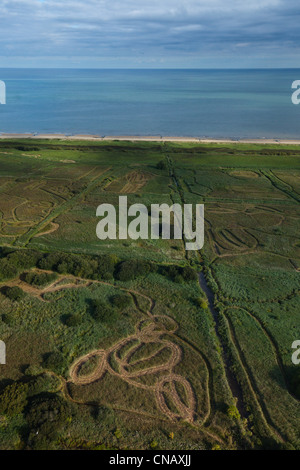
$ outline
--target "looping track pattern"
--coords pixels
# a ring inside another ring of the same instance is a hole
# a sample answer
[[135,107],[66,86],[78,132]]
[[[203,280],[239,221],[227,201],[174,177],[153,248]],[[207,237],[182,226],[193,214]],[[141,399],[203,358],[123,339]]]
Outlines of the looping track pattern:
[[[162,338],[163,335],[174,333],[178,328],[176,322],[168,316],[155,316],[148,312],[150,319],[138,323],[134,334],[120,341],[107,350],[101,350],[94,351],[78,359],[70,369],[70,376],[71,382],[77,385],[87,385],[103,378],[106,372],[121,378],[129,384],[142,389],[154,391],[157,404],[161,412],[172,421],[182,419],[192,423],[195,419],[196,409],[196,401],[194,392],[187,379],[174,373],[174,368],[182,360],[182,349],[176,344],[171,341]],[[88,375],[80,375],[81,368],[92,358],[99,355],[99,360],[93,372]],[[153,346],[156,350],[133,361],[134,355],[141,352],[146,345]],[[153,385],[139,382],[140,377],[149,376],[156,376]],[[150,365],[152,359],[158,359],[163,352],[168,354],[167,360],[164,356],[161,365]]]

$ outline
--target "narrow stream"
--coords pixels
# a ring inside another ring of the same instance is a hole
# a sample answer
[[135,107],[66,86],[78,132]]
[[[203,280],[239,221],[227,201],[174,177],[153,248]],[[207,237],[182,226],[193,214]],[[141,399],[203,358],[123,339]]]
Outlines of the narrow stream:
[[231,369],[231,362],[226,351],[226,346],[222,337],[219,333],[219,316],[214,306],[214,295],[212,291],[209,287],[203,272],[199,272],[198,277],[199,283],[201,288],[207,296],[209,309],[215,321],[215,328],[216,334],[219,340],[222,351],[222,356],[225,368],[226,377],[233,396],[237,399],[237,407],[242,417],[247,417],[248,414],[244,406],[242,389]]
[[[246,418],[248,415],[244,405],[242,389],[237,380],[230,367],[231,363],[226,350],[226,345],[222,337],[219,333],[219,318],[218,313],[214,307],[214,295],[212,291],[209,287],[203,272],[199,272],[198,275],[199,284],[201,288],[205,293],[207,297],[209,309],[214,319],[215,323],[215,331],[220,343],[225,372],[228,384],[231,390],[232,395],[237,399],[237,407],[241,416]],[[168,156],[167,158],[169,166],[169,170],[170,176],[178,189],[179,194],[183,204],[184,202],[183,198],[180,192],[180,185],[177,180],[172,163],[172,159]]]

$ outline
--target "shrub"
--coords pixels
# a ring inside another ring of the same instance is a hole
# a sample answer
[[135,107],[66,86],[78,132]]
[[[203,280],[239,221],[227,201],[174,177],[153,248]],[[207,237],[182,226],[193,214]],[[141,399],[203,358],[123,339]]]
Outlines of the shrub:
[[220,445],[216,444],[212,447],[213,452],[214,451],[218,451],[222,450]]
[[130,304],[131,306],[132,301],[131,297],[127,294],[118,294],[116,295],[112,296],[110,300],[112,305],[116,307],[121,310],[127,308]]
[[60,381],[58,378],[46,373],[42,373],[31,379],[28,383],[28,397],[34,396],[44,392],[49,392],[56,391],[59,387]]
[[48,284],[55,280],[58,276],[54,273],[40,273],[40,274],[32,272],[28,272],[23,275],[22,278],[25,282],[31,285],[38,286],[43,286]]
[[52,253],[44,255],[38,262],[37,265],[40,269],[49,270],[56,270],[56,267],[60,259],[61,255],[60,253]]
[[34,377],[35,376],[39,376],[42,372],[43,374],[43,368],[40,366],[35,364],[31,364],[33,365],[30,365],[25,369],[24,374],[28,376]]
[[150,444],[150,448],[153,449],[157,449],[158,445],[158,442],[154,439]]
[[68,273],[79,277],[95,279],[112,279],[116,264],[120,261],[118,259],[115,255],[106,255],[94,257],[90,256],[85,256],[68,253],[50,253],[41,258],[38,263],[38,268],[46,270],[53,270],[59,273],[64,274]]
[[0,280],[4,280],[11,279],[18,276],[19,272],[25,269],[31,268],[37,264],[42,255],[38,252],[34,250],[30,250],[22,249],[16,250],[1,248],[0,271]]
[[185,267],[180,268],[180,273],[184,280],[188,282],[197,280],[197,274],[194,269],[189,266],[185,266]]
[[168,169],[168,165],[167,165],[166,161],[162,160],[158,162],[156,166],[156,168],[162,170],[166,170]]
[[16,150],[25,151],[39,151],[40,149],[39,147],[33,146],[31,146],[19,145],[15,147]]
[[113,278],[114,273],[116,265],[119,263],[119,259],[114,255],[105,255],[97,257],[97,268],[94,273],[97,279],[109,279]]
[[0,260],[0,281],[2,281],[12,279],[18,276],[19,272],[18,268],[15,266],[11,264],[10,264],[8,260],[4,258]]
[[0,291],[8,298],[13,301],[17,301],[21,300],[24,296],[25,295],[22,289],[16,286],[13,287],[5,286]]
[[3,314],[1,318],[1,319],[4,323],[8,325],[12,325],[13,324],[13,320],[12,316],[7,314]]
[[101,300],[94,300],[93,303],[93,311],[92,315],[94,319],[98,322],[109,323],[113,321],[116,317],[116,311],[109,305]]
[[118,439],[122,438],[123,437],[122,434],[121,430],[117,428],[114,433],[114,436]]
[[197,280],[197,274],[195,270],[189,266],[179,267],[181,266],[170,265],[172,266],[164,266],[162,269],[161,273],[166,276],[168,277],[175,282],[181,283],[186,282],[194,281]]
[[0,395],[0,414],[4,414],[9,416],[13,416],[22,413],[27,403],[27,397],[28,385],[20,382],[15,382],[12,384],[6,386],[4,390]]
[[20,269],[27,269],[35,266],[42,255],[37,251],[33,250],[29,250],[21,249],[8,254],[6,258],[10,264],[15,266]]
[[3,246],[5,247],[0,247],[0,256],[1,258],[5,258],[8,254],[12,253],[17,250],[14,249],[14,248]]
[[117,272],[115,277],[121,281],[126,281],[133,280],[143,275],[146,275],[154,270],[152,263],[142,260],[128,260],[120,263],[118,266]]
[[25,415],[28,426],[31,431],[28,437],[28,444],[31,448],[38,449],[44,449],[51,448],[63,427],[67,426],[72,419],[73,411],[73,407],[66,400],[54,393],[48,393],[44,394],[41,394],[32,398],[26,410]]
[[228,416],[236,420],[240,420],[241,417],[239,412],[236,406],[232,405],[233,406],[229,406],[227,412]]
[[64,370],[66,363],[65,359],[62,353],[57,351],[49,353],[45,357],[43,363],[43,367],[52,371],[59,374],[62,374]]
[[194,300],[194,301],[197,306],[205,310],[206,309],[208,309],[208,305],[207,300],[206,300],[201,297],[199,297]]
[[64,322],[66,326],[70,327],[74,327],[79,325],[82,323],[82,319],[81,315],[77,314],[71,314],[66,317]]

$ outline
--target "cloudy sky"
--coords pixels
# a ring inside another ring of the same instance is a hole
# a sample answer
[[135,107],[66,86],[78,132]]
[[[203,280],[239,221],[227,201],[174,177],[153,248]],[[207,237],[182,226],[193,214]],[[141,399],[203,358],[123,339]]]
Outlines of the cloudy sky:
[[145,67],[162,68],[245,67],[300,67],[300,0],[78,0],[0,0],[0,67],[74,67],[141,68]]

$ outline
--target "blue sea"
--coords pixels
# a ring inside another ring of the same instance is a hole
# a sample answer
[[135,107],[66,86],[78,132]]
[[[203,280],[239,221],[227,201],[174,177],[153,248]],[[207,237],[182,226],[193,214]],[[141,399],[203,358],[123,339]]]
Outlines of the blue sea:
[[0,133],[49,133],[115,135],[142,135],[187,136],[221,138],[300,138],[300,106],[293,105],[291,101],[292,90],[291,85],[294,80],[300,80],[300,69],[236,70],[82,70],[58,69],[0,69],[0,80],[5,81],[7,89],[7,105],[0,105]]

